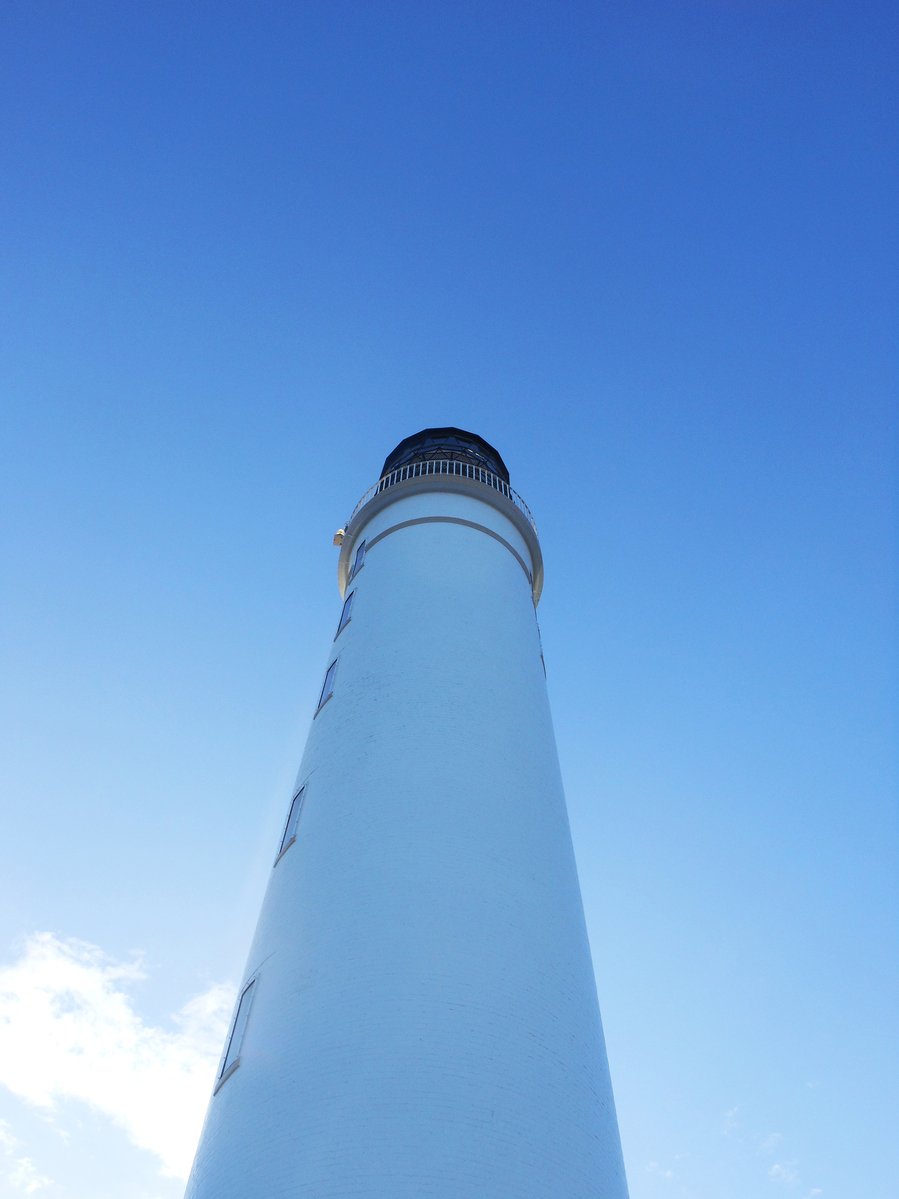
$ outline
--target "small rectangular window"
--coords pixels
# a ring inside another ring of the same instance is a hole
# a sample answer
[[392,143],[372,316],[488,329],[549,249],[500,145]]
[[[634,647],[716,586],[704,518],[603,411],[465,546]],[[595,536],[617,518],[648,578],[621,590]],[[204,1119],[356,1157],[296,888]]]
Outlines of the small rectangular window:
[[240,1059],[240,1053],[245,1033],[256,980],[254,977],[247,985],[241,994],[230,1032],[225,1053],[219,1073],[219,1082],[223,1082],[226,1077],[237,1067]]
[[304,800],[305,786],[293,796],[278,852],[278,858],[296,839],[298,825]]
[[351,618],[351,611],[355,593],[354,590],[346,597],[341,614],[337,631],[335,635],[335,639],[339,635],[349,622]]
[[366,542],[362,541],[356,550],[352,568],[350,574],[350,579],[354,578],[363,565],[366,547]]
[[324,681],[319,701],[317,706],[316,713],[321,709],[333,693],[334,685],[334,680],[336,673],[338,659],[335,659],[328,668]]

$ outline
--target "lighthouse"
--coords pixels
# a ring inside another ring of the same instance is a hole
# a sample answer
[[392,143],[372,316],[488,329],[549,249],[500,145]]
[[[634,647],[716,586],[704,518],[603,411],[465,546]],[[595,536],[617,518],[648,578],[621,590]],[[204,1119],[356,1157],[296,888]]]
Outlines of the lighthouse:
[[627,1189],[583,911],[552,726],[536,612],[544,577],[536,526],[499,453],[479,436],[456,428],[432,428],[401,441],[338,535],[340,606],[302,761],[272,856],[271,875],[218,1071],[185,1199],[627,1199]]

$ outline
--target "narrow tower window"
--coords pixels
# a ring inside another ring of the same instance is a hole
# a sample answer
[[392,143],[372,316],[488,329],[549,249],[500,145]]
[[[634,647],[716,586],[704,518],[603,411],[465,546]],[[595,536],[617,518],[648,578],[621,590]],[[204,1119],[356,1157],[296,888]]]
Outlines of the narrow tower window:
[[366,547],[366,542],[362,541],[358,547],[357,547],[350,575],[350,579],[354,578],[363,565]]
[[318,713],[333,693],[334,684],[334,680],[336,673],[338,659],[335,659],[328,668],[324,681],[319,701],[317,706],[316,713]]
[[353,591],[346,597],[341,614],[337,631],[335,635],[335,639],[347,625],[351,618],[351,612],[355,591]]
[[305,786],[293,796],[280,844],[276,861],[296,839],[298,825],[304,800]]
[[246,1028],[256,982],[255,977],[246,986],[241,994],[230,1032],[218,1079],[219,1086],[237,1067],[240,1060],[240,1052]]

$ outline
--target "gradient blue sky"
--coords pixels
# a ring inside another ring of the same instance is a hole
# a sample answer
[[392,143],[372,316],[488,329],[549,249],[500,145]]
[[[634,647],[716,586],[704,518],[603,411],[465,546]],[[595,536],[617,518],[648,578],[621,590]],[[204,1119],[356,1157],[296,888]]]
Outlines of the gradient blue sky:
[[429,424],[471,427],[499,447],[538,521],[548,572],[539,616],[633,1199],[894,1199],[897,1183],[897,931],[895,478],[897,277],[897,9],[889,3],[687,0],[683,3],[79,3],[8,1],[0,14],[2,321],[0,466],[4,837],[0,841],[0,1192],[58,1199],[175,1199],[172,1097],[205,1092],[229,992],[241,970],[339,609],[332,538],[396,441]]

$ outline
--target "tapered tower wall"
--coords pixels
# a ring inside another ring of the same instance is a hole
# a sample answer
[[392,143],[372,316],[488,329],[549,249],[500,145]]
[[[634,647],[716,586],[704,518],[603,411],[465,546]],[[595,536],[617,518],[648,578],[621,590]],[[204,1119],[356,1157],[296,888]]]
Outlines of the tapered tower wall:
[[[337,661],[332,695],[314,716],[296,787],[305,787],[296,836],[274,864],[244,980],[255,980],[238,1056],[212,1100],[187,1194],[188,1199],[294,1199],[426,1199],[625,1199],[627,1194],[582,908],[552,728],[534,609],[535,581],[543,576],[536,535],[509,499],[474,480],[430,478],[392,486],[363,507],[347,530],[339,568],[344,595],[353,594],[349,620],[330,648],[325,667]],[[366,543],[362,567],[346,580],[361,541]]]

